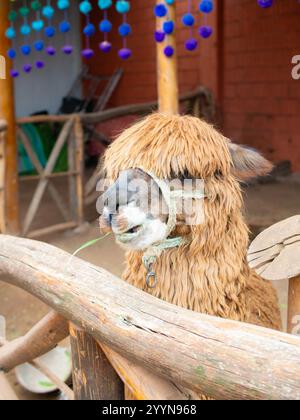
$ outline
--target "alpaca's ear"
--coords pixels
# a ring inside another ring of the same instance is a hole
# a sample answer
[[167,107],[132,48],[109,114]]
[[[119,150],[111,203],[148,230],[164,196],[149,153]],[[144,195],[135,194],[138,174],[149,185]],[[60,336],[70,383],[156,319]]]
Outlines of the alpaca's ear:
[[242,146],[233,143],[229,143],[229,147],[232,158],[233,166],[233,172],[236,177],[241,180],[249,180],[249,179],[261,176],[266,176],[272,171],[273,167],[272,163],[263,157],[259,152],[254,149],[248,147]]

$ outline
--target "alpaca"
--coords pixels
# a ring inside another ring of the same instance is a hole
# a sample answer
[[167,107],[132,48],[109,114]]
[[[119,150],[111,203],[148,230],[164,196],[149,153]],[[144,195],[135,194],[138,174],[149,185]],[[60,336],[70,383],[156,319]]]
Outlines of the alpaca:
[[[248,267],[247,252],[249,240],[248,229],[243,218],[243,201],[239,181],[267,174],[273,166],[255,150],[233,144],[209,124],[191,116],[171,116],[157,113],[151,115],[124,131],[107,150],[104,160],[104,169],[112,184],[106,193],[106,198],[114,191],[119,193],[116,213],[105,204],[100,220],[101,232],[113,231],[119,243],[127,248],[126,263],[123,280],[163,300],[191,310],[220,317],[254,324],[275,329],[281,329],[280,312],[276,293],[271,284],[260,277]],[[143,179],[147,184],[154,183],[152,199],[161,201],[164,208],[169,204],[165,202],[160,186],[155,182],[154,177],[164,180],[188,178],[204,180],[206,197],[194,202],[200,202],[204,217],[202,222],[194,225],[185,224],[185,214],[177,214],[176,225],[172,231],[168,232],[168,214],[164,211],[156,213],[144,209],[143,205],[150,200],[149,193],[144,192],[137,198],[134,192],[127,191],[123,194],[120,176],[124,171],[131,180]],[[157,284],[152,288],[146,283],[147,271],[143,262],[144,251],[166,240],[172,241],[176,237],[182,241],[162,250],[149,268],[156,273]]]

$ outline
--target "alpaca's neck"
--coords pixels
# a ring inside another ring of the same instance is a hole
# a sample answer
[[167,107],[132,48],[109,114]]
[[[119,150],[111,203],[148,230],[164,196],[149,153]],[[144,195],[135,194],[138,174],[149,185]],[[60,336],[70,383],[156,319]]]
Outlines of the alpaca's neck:
[[232,319],[243,320],[245,309],[244,293],[249,272],[246,260],[248,237],[247,229],[241,217],[238,224],[236,219],[234,227],[228,229],[225,234],[217,236],[213,240],[194,235],[191,243],[183,247],[164,251],[155,265],[155,269],[158,279],[158,285],[153,289],[148,289],[145,282],[146,273],[141,260],[141,254],[132,252],[127,255],[127,268],[123,277],[132,284],[160,298],[180,306],[200,312]]

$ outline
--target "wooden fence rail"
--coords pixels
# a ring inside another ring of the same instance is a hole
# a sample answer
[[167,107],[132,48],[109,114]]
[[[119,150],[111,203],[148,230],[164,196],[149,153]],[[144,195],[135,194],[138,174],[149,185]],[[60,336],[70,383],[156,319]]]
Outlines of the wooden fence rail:
[[129,285],[102,269],[76,258],[70,260],[69,254],[49,245],[30,240],[0,235],[0,280],[13,284],[24,289],[39,298],[102,344],[132,362],[173,383],[217,399],[265,399],[300,400],[300,338],[250,325],[208,316],[186,310],[157,299]]

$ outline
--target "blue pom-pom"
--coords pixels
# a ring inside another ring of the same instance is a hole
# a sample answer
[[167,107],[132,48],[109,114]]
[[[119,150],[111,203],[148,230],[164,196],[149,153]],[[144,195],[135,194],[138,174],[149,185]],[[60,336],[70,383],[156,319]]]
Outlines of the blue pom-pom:
[[8,50],[7,55],[9,58],[13,60],[16,56],[17,55],[16,51],[12,48]]
[[165,0],[168,5],[173,5],[175,1],[176,0]]
[[168,21],[164,22],[163,26],[163,30],[165,34],[172,34],[174,30],[174,28],[175,26],[173,21]]
[[105,19],[101,21],[99,27],[100,31],[106,33],[110,32],[112,29],[112,24],[109,20]]
[[98,5],[101,10],[105,10],[110,8],[112,5],[112,0],[99,0],[98,3]]
[[89,37],[93,36],[96,32],[96,30],[95,26],[91,23],[90,23],[86,25],[83,31],[84,35],[88,36]]
[[159,4],[155,6],[154,11],[156,17],[160,17],[161,18],[166,16],[168,12],[167,7],[163,4]]
[[56,31],[54,27],[50,26],[48,27],[46,27],[45,30],[45,35],[49,38],[51,38],[55,36]]
[[182,21],[185,26],[193,26],[195,22],[195,18],[194,17],[191,13],[188,13],[183,16]]
[[124,37],[128,36],[131,32],[131,27],[128,23],[124,23],[119,26],[119,32],[120,36]]
[[90,13],[92,10],[92,6],[90,2],[86,0],[84,1],[82,1],[79,6],[80,12],[86,15]]
[[26,56],[28,56],[31,52],[31,47],[28,45],[25,45],[21,46],[21,52]]
[[7,29],[5,33],[5,34],[8,39],[12,39],[15,38],[16,34],[15,30],[13,30],[15,29],[11,27]]
[[61,10],[65,10],[70,7],[70,4],[69,0],[58,0],[57,5],[58,9]]
[[45,6],[42,11],[43,16],[47,19],[49,19],[49,20],[53,18],[55,11],[53,7],[49,5],[47,6]]
[[211,13],[213,10],[213,4],[212,0],[202,0],[199,6],[199,10],[203,13]]
[[64,21],[60,23],[59,28],[61,33],[65,33],[69,32],[71,28],[71,24],[67,21]]
[[32,22],[32,27],[34,30],[34,31],[38,32],[42,30],[44,26],[44,21],[42,20],[37,20]]
[[129,1],[122,0],[118,0],[116,3],[116,9],[118,13],[123,14],[128,13],[130,10],[130,5]]
[[26,36],[30,34],[31,33],[31,29],[29,25],[27,24],[23,24],[25,25],[22,25],[20,29],[20,33],[24,36]]
[[34,44],[34,48],[35,46],[36,51],[42,51],[44,48],[44,42],[40,40],[38,42],[37,40]]

